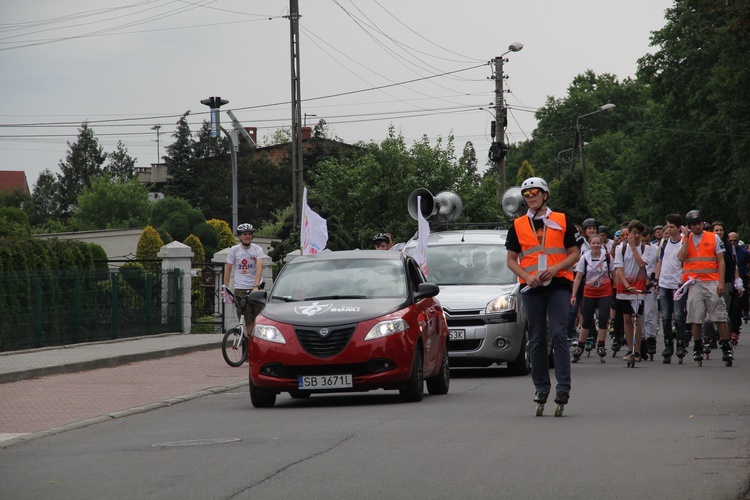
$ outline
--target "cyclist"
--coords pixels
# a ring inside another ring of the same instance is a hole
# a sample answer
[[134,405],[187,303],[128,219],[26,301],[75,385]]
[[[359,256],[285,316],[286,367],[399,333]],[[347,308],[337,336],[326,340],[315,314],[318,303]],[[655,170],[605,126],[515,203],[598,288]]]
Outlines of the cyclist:
[[[253,243],[254,227],[249,223],[238,224],[237,231],[240,243],[232,247],[228,253],[224,271],[224,285],[229,288],[231,278],[234,277],[234,292],[237,297],[247,296],[250,292],[259,289],[262,279],[263,262],[266,257],[262,248],[258,245]],[[240,314],[244,313],[246,325],[251,325],[262,309],[262,304],[253,302],[248,300],[244,311],[237,311],[238,319]]]

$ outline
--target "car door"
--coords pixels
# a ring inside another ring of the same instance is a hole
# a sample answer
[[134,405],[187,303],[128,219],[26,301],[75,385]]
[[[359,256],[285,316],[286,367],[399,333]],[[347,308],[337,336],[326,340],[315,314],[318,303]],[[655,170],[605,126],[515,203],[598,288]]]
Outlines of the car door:
[[[441,335],[444,329],[440,326],[444,323],[443,313],[438,301],[433,297],[429,297],[420,300],[415,303],[420,315],[425,318],[426,326],[426,330],[423,336],[424,350],[424,372],[426,375],[434,372],[438,365],[442,355],[441,344]],[[419,284],[426,282],[424,277],[415,261],[410,258],[407,262],[407,277],[410,289],[414,293],[417,289]]]

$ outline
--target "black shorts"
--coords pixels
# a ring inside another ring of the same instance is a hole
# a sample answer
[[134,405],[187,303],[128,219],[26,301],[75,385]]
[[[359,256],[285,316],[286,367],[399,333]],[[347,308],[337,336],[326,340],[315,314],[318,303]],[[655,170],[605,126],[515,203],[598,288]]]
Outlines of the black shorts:
[[[632,306],[632,301],[628,299],[617,299],[615,305],[615,310],[621,314],[632,315],[635,313]],[[639,299],[638,304],[638,314],[641,315],[643,314],[644,301]]]

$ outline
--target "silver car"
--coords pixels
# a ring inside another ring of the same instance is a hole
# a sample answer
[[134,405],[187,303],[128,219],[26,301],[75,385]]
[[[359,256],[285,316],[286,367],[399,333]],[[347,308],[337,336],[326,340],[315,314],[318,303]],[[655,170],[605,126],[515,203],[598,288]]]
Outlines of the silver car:
[[[508,269],[506,262],[507,254],[505,247],[506,230],[454,230],[432,233],[429,238],[427,252],[427,280],[440,286],[439,296],[450,330],[449,349],[451,367],[469,366],[482,367],[505,363],[514,374],[525,375],[530,371],[527,324],[519,293],[519,285],[516,275]],[[406,244],[405,251],[413,255],[417,242],[415,237]]]

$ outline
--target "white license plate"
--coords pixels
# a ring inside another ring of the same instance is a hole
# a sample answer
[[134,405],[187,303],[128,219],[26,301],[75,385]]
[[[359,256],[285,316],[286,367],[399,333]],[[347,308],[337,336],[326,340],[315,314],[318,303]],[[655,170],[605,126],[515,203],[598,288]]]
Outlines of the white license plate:
[[452,329],[450,330],[449,331],[449,340],[465,340],[466,338],[466,331],[463,329]]
[[330,375],[308,376],[298,376],[298,388],[304,390],[325,390],[330,389],[353,388],[353,376],[350,374],[345,374],[343,375]]

